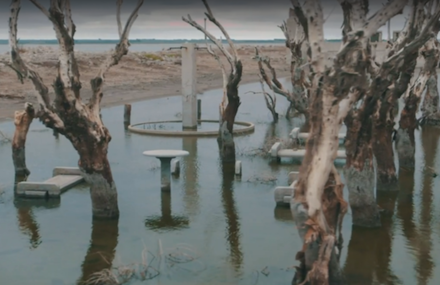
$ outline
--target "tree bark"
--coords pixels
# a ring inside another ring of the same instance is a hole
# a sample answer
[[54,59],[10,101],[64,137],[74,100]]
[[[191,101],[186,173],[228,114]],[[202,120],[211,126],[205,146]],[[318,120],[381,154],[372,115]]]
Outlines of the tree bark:
[[349,194],[349,202],[352,213],[352,219],[353,225],[363,227],[371,228],[380,226],[380,218],[379,209],[376,202],[375,195],[375,175],[373,162],[372,139],[372,129],[371,120],[359,121],[359,112],[350,112],[345,121],[347,128],[347,132],[345,144],[347,158],[346,159],[346,164],[344,168],[344,175]]
[[416,115],[420,98],[411,93],[405,100],[405,104],[404,108],[401,113],[399,124],[399,129],[397,130],[395,144],[398,155],[399,163],[399,167],[410,168],[414,168],[415,164],[415,160],[414,156],[415,152],[415,143],[414,132],[417,127]]
[[[436,75],[436,70],[439,59],[439,53],[434,39],[430,39],[421,50],[421,53],[425,59],[425,63],[421,73],[415,82],[409,89],[405,97],[405,104],[400,116],[399,127],[396,136],[396,147],[398,154],[400,167],[414,168],[415,164],[415,160],[414,156],[415,152],[414,130],[418,127],[418,122],[416,118],[423,91],[424,91],[428,81],[432,79],[432,75]],[[434,84],[430,83],[426,95],[429,99],[431,97],[430,92],[438,93],[438,90],[430,90]]]
[[236,73],[230,75],[228,83],[226,87],[226,91],[228,103],[224,111],[220,105],[220,125],[218,141],[222,161],[227,162],[235,162],[236,157],[235,154],[235,145],[233,137],[233,127],[235,122],[235,118],[238,112],[239,107],[241,103],[240,98],[238,94],[238,85],[241,79],[242,71],[242,65],[240,60],[235,63]]
[[90,192],[92,203],[93,218],[115,218],[119,217],[118,196],[116,186],[112,174],[109,162],[107,156],[107,152],[108,144],[111,138],[109,133],[107,131],[107,137],[104,137],[102,142],[96,143],[93,137],[87,137],[87,134],[83,134],[83,140],[79,141],[71,141],[78,152],[80,157],[78,164],[83,173],[84,178],[90,186]]
[[430,78],[427,83],[427,90],[425,94],[421,110],[423,115],[423,119],[422,124],[427,125],[440,125],[440,117],[439,102],[438,81],[438,77],[436,69],[435,72]]
[[15,123],[15,131],[12,143],[12,156],[15,169],[15,175],[25,177],[29,176],[30,172],[26,165],[25,148],[27,135],[30,126],[32,122],[35,115],[35,111],[32,104],[26,102],[24,111],[16,111],[15,114],[14,125]]

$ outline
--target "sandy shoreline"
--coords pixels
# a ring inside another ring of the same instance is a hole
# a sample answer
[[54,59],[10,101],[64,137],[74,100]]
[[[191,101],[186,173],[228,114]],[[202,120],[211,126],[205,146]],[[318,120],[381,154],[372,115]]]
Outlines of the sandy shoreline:
[[[150,99],[181,95],[181,76],[180,51],[173,50],[153,53],[143,53],[133,52],[124,57],[120,63],[109,71],[106,77],[102,107],[108,107]],[[0,122],[12,119],[16,110],[22,110],[25,102],[36,103],[33,86],[29,81],[21,84],[12,70],[5,66],[0,65]],[[57,50],[47,47],[25,49],[21,56],[38,72],[49,89],[56,73],[57,55]],[[207,90],[222,88],[222,76],[217,62],[205,50],[199,50],[197,54],[197,78],[198,92],[201,93]],[[76,55],[80,70],[82,85],[81,96],[84,102],[90,98],[91,93],[88,82],[98,72],[100,64],[105,57],[106,53],[95,53],[77,52]],[[251,58],[256,54],[253,46],[239,47],[239,55],[243,63],[243,71],[242,84],[259,81],[258,63]],[[289,67],[286,63],[286,48],[282,46],[263,46],[258,48],[262,54],[270,57],[272,65],[276,68],[278,78],[289,76]],[[8,60],[8,54],[0,55],[0,60]]]

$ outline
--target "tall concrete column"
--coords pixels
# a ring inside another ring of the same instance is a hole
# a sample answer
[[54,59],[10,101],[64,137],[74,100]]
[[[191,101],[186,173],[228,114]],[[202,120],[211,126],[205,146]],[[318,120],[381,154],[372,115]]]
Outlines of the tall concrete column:
[[196,61],[195,44],[189,43],[184,43],[182,50],[182,113],[182,117],[183,129],[197,129],[197,102],[196,79]]

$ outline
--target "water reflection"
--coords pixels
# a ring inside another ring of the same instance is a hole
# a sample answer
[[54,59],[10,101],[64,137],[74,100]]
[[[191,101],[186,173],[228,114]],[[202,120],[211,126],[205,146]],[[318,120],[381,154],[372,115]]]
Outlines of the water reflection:
[[[60,199],[52,199],[48,200],[44,199],[25,199],[14,196],[14,205],[17,210],[17,214],[18,224],[21,232],[26,235],[29,236],[29,240],[31,248],[36,249],[42,242],[41,237],[39,231],[39,225],[34,216],[33,209],[42,207],[47,209],[56,208],[60,206]],[[17,184],[27,179],[24,177],[16,177],[14,185],[14,193],[16,193]]]
[[108,220],[93,219],[92,224],[92,230],[90,244],[87,253],[81,266],[82,275],[77,284],[84,284],[91,276],[93,274],[105,269],[110,269],[115,255],[115,250],[117,246],[118,242],[119,230],[118,225],[119,221],[118,219]]
[[425,284],[432,278],[433,270],[435,265],[431,255],[432,245],[432,235],[431,224],[433,220],[434,211],[432,203],[434,199],[433,190],[433,179],[435,168],[435,162],[437,151],[440,134],[440,129],[436,127],[431,127],[425,126],[421,132],[421,144],[423,149],[425,161],[425,169],[423,177],[423,185],[421,191],[421,198],[419,207],[421,208],[420,218],[419,222],[420,226],[420,235],[418,253],[419,257],[416,267],[419,284]]
[[290,208],[280,207],[275,207],[274,210],[274,215],[275,219],[279,221],[293,223],[293,219],[292,214]]
[[235,171],[234,164],[227,163],[223,163],[222,168],[222,203],[224,208],[224,212],[226,216],[227,229],[226,230],[226,238],[229,244],[231,262],[236,272],[237,276],[242,275],[243,255],[241,246],[240,241],[240,224],[238,215],[234,199],[233,193],[234,189],[234,185]]
[[187,228],[189,225],[189,220],[185,217],[176,215],[172,215],[171,204],[171,192],[165,192],[161,191],[161,216],[157,216],[157,215],[146,218],[145,223],[146,227],[152,230],[163,230],[167,231],[174,230],[178,230],[183,228]]
[[186,137],[182,139],[182,149],[189,152],[190,155],[183,158],[184,163],[183,164],[183,186],[185,193],[183,198],[184,202],[185,211],[191,217],[197,215],[199,211],[199,205],[198,182],[198,167],[197,160],[198,162],[197,149],[197,137]]
[[347,284],[371,285],[377,282],[381,284],[399,284],[401,283],[392,271],[390,265],[392,253],[393,229],[393,218],[396,199],[399,191],[377,191],[377,199],[378,205],[382,208],[381,219],[382,228],[372,229],[352,226],[352,235],[348,247],[347,257],[344,268],[344,273],[347,280]]

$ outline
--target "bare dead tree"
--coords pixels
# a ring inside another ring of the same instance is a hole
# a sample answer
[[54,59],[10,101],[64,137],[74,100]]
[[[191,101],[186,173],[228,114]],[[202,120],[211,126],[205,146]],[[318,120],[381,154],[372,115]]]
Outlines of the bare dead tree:
[[[429,21],[424,24],[424,18],[425,14],[423,10],[426,6],[431,7],[430,1],[422,0],[411,2],[414,8],[403,31],[399,35],[398,39],[393,43],[389,43],[385,61],[381,66],[381,73],[377,77],[377,84],[373,85],[375,89],[372,93],[375,92],[377,99],[374,101],[376,105],[373,115],[373,150],[377,165],[377,185],[379,189],[394,189],[397,181],[396,171],[394,163],[393,140],[395,109],[397,105],[397,101],[406,91],[413,77],[417,61],[419,49],[433,36],[433,29],[435,24],[438,20],[438,8],[433,14]],[[386,62],[394,58],[397,52],[407,46],[412,47],[416,47],[395,65],[391,65]]]
[[250,91],[246,92],[247,95],[247,93],[258,94],[263,94],[265,100],[266,106],[271,113],[273,118],[273,123],[277,123],[279,119],[279,115],[276,111],[276,101],[277,103],[276,97],[274,92],[272,92],[272,95],[265,91],[264,80],[260,75],[260,81],[262,92],[258,92]]
[[[391,105],[395,105],[396,100],[405,92],[409,82],[413,75],[416,63],[419,48],[432,36],[430,26],[421,27],[423,20],[425,3],[421,1],[412,1],[412,5],[406,26],[396,42],[389,45],[388,55],[381,64],[377,64],[372,57],[370,47],[365,51],[368,59],[363,74],[363,82],[367,83],[359,101],[350,111],[345,120],[347,128],[347,134],[345,143],[347,159],[344,169],[344,174],[349,192],[349,201],[352,211],[354,225],[366,227],[375,227],[380,226],[380,218],[375,196],[373,153],[378,163],[378,179],[387,182],[391,181],[389,177],[390,169],[394,169],[391,135],[388,139],[386,131],[389,125],[393,123],[393,110]],[[392,161],[387,161],[382,157],[378,157],[378,154],[389,151],[387,142],[391,148],[391,159],[388,152],[386,157]],[[351,1],[345,1],[344,10],[356,4]],[[384,144],[379,148],[378,140]],[[383,189],[379,181],[378,190]],[[344,29],[351,30],[348,24]],[[382,116],[382,112],[386,112],[387,116]],[[377,130],[384,130],[381,134]],[[385,167],[389,171],[382,171]],[[374,154],[374,146],[376,146],[376,151]]]
[[[418,127],[419,123],[416,116],[422,96],[424,90],[426,89],[425,101],[429,102],[433,102],[436,95],[438,96],[438,90],[433,90],[432,87],[437,88],[437,69],[440,56],[437,39],[434,37],[428,41],[420,51],[420,53],[423,57],[425,62],[423,67],[417,79],[411,85],[408,89],[404,97],[405,104],[400,116],[399,127],[395,135],[396,147],[400,167],[413,168],[415,165],[415,145],[414,132]],[[435,10],[439,9],[439,1],[428,1],[429,7],[425,13],[425,20],[424,25],[428,25],[431,20],[437,20],[433,25],[433,33],[437,35],[440,28],[440,24],[438,18],[431,19],[436,16],[431,14],[430,8]],[[426,108],[427,114],[421,117],[422,121],[426,121],[426,118],[431,118],[431,122],[435,120],[434,114],[438,108],[438,105],[433,106],[429,104],[425,104]]]
[[[254,58],[258,62],[258,66],[261,76],[266,84],[273,92],[286,98],[289,102],[289,107],[285,115],[288,117],[293,109],[304,116],[307,122],[309,117],[308,108],[308,96],[307,92],[310,85],[312,75],[309,69],[307,60],[304,54],[304,50],[308,48],[309,45],[305,31],[307,28],[307,22],[298,0],[291,0],[294,8],[289,10],[289,18],[279,26],[283,33],[286,39],[286,46],[289,50],[291,54],[291,77],[292,91],[285,87],[277,78],[275,69],[270,65],[270,58],[261,55],[256,47],[256,54]],[[269,69],[271,77],[270,79],[264,68],[263,64]]]
[[[310,44],[310,67],[314,75],[309,91],[310,129],[310,135],[306,145],[306,153],[300,171],[299,178],[294,190],[294,196],[291,201],[291,210],[300,235],[304,243],[303,248],[298,252],[297,258],[300,262],[292,284],[339,284],[341,277],[339,266],[338,236],[341,230],[342,220],[348,206],[342,195],[343,185],[334,164],[339,142],[337,134],[345,118],[368,86],[362,83],[364,77],[360,70],[365,69],[369,61],[367,50],[369,40],[373,34],[391,18],[400,13],[406,5],[406,1],[396,0],[390,1],[378,12],[368,19],[364,10],[359,6],[343,7],[344,19],[350,19],[351,32],[346,32],[344,43],[335,57],[332,66],[326,67],[324,63],[323,46],[324,42],[323,29],[324,19],[321,5],[318,0],[307,0],[301,9],[307,21],[307,37]],[[388,64],[395,64],[414,48],[410,44],[389,59]],[[347,1],[340,1],[342,6]],[[358,2],[352,1],[353,6]]]
[[30,172],[26,166],[25,149],[27,134],[30,126],[33,120],[35,115],[35,111],[33,105],[29,103],[25,103],[25,107],[23,111],[16,111],[14,117],[15,131],[14,136],[12,142],[12,156],[15,169],[15,176],[25,177],[29,176]]
[[117,198],[117,191],[107,157],[108,145],[111,139],[110,133],[101,120],[100,111],[100,103],[103,96],[103,87],[106,72],[113,66],[118,64],[122,57],[127,54],[129,45],[128,39],[130,30],[138,15],[138,12],[144,0],[138,0],[135,8],[129,17],[123,29],[120,20],[120,8],[123,1],[117,0],[117,18],[119,34],[119,43],[103,63],[96,77],[91,80],[92,96],[88,103],[82,102],[80,94],[81,86],[79,70],[74,52],[74,37],[76,28],[72,18],[69,0],[50,1],[50,6],[48,10],[35,0],[30,0],[52,23],[60,48],[58,73],[53,84],[55,99],[52,103],[49,96],[49,90],[38,73],[26,64],[20,56],[17,44],[17,23],[21,5],[20,0],[12,0],[9,24],[9,42],[11,50],[11,68],[15,70],[20,80],[30,79],[36,89],[39,106],[36,116],[47,127],[66,137],[72,144],[79,154],[79,160],[78,164],[86,180],[90,185],[90,191],[94,217],[109,218],[119,217],[119,212]]
[[231,52],[230,52],[223,46],[222,42],[215,37],[203,27],[195,21],[188,14],[187,18],[183,17],[182,20],[203,33],[217,47],[227,60],[230,66],[230,71],[227,75],[226,68],[213,48],[209,48],[209,51],[219,63],[223,76],[223,98],[219,108],[219,124],[220,122],[218,140],[222,161],[227,162],[235,162],[235,144],[233,138],[233,127],[238,109],[241,103],[238,91],[238,86],[241,80],[243,67],[236,48],[226,30],[214,16],[206,0],[202,0],[203,3],[207,11],[205,14],[209,21],[219,28],[222,33],[225,37],[229,45]]
[[[421,53],[425,60],[424,66],[416,81],[412,84],[405,95],[404,99],[405,105],[401,112],[399,123],[399,127],[395,136],[396,148],[398,155],[400,167],[414,168],[415,164],[415,160],[414,156],[415,152],[415,143],[414,132],[418,127],[418,122],[416,118],[416,114],[419,108],[419,103],[421,100],[422,94],[426,87],[428,82],[433,74],[436,75],[437,64],[439,57],[439,53],[434,39],[430,39],[421,50]],[[430,90],[429,87],[426,91],[429,97]]]

